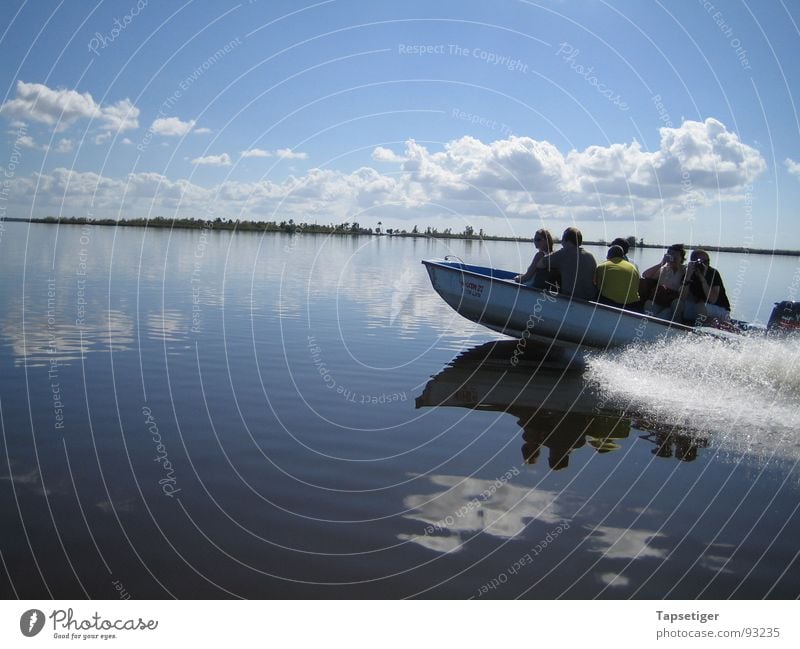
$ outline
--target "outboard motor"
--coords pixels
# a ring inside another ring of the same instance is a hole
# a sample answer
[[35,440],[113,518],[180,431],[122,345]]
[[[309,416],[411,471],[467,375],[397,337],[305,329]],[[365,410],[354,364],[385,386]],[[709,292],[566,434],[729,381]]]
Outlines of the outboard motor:
[[800,333],[800,302],[786,301],[776,302],[767,326],[768,333]]

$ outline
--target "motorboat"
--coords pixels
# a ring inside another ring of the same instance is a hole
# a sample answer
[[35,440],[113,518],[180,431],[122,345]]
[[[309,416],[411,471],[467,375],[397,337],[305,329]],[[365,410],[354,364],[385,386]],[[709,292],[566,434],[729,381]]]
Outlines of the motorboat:
[[734,334],[709,327],[693,327],[640,313],[560,294],[547,289],[537,289],[517,283],[513,280],[517,274],[511,271],[468,264],[446,258],[423,261],[434,289],[448,305],[465,318],[501,333],[518,339],[551,342],[564,345],[606,349],[637,343],[650,343],[689,333],[702,333],[725,337]]

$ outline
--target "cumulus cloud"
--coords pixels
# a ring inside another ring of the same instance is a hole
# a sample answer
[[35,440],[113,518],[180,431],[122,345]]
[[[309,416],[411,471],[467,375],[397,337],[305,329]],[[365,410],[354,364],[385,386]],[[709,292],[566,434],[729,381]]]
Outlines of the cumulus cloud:
[[405,158],[397,154],[393,151],[387,148],[379,146],[374,149],[372,153],[372,159],[379,162],[386,162],[397,163],[404,162]]
[[167,136],[183,136],[189,133],[193,128],[196,122],[192,120],[185,122],[176,117],[170,117],[168,118],[157,118],[151,125],[150,130],[158,135]]
[[296,152],[291,149],[284,148],[282,149],[278,149],[275,151],[275,155],[282,158],[287,159],[293,159],[304,160],[308,158],[308,154],[303,152]]
[[796,162],[790,158],[786,158],[784,161],[784,165],[785,165],[790,174],[800,177],[800,163]]
[[581,151],[573,150],[564,155],[550,142],[514,136],[487,144],[468,136],[447,143],[442,151],[432,152],[412,140],[408,141],[402,156],[380,147],[373,152],[374,159],[398,162],[407,189],[406,198],[420,197],[429,202],[451,204],[462,213],[470,214],[477,207],[488,215],[492,203],[507,216],[533,216],[584,219],[602,217],[613,219],[651,218],[662,211],[675,214],[686,214],[716,198],[735,196],[765,170],[766,163],[758,151],[743,143],[719,121],[710,118],[702,122],[686,121],[679,128],[660,128],[660,147],[655,151],[645,151],[638,142],[591,146]]
[[297,152],[287,148],[279,149],[272,151],[256,148],[244,150],[239,153],[242,158],[254,158],[258,157],[263,158],[275,156],[284,159],[290,159],[305,160],[309,157],[307,153],[303,152]]
[[74,149],[74,143],[71,139],[63,138],[59,140],[59,141],[55,150],[58,153],[63,153],[61,154],[69,153]]
[[241,158],[260,157],[271,157],[272,153],[266,150],[261,149],[257,148],[252,149],[244,150],[240,152]]
[[[195,216],[210,204],[218,205],[233,214],[241,214],[245,218],[274,218],[277,212],[300,216],[323,213],[333,219],[345,219],[355,206],[366,208],[385,202],[396,189],[395,181],[369,168],[362,168],[350,173],[316,169],[301,177],[290,176],[281,182],[266,180],[247,182],[229,180],[211,187],[205,187],[184,179],[175,180],[158,173],[140,172],[117,178],[59,167],[51,172],[16,178],[12,183],[10,200],[16,204],[35,199],[37,205],[49,213],[62,207],[70,213],[92,207],[95,216],[146,215],[154,210],[186,217]],[[219,164],[230,157],[224,154],[218,156],[207,156]]]
[[[41,176],[35,205],[45,207],[50,191],[57,191],[55,206],[82,200],[77,188],[98,185],[97,203],[112,205],[123,213],[136,212],[135,200],[142,199],[142,210],[180,208],[189,216],[213,201],[221,210],[245,218],[307,218],[312,215],[324,215],[326,219],[350,220],[367,209],[376,218],[494,217],[572,219],[579,221],[650,219],[667,215],[686,219],[697,208],[712,201],[743,199],[747,187],[767,168],[762,156],[714,119],[703,122],[686,122],[677,128],[661,128],[659,148],[648,152],[638,142],[616,143],[563,152],[549,142],[514,136],[487,144],[469,136],[448,142],[437,152],[409,139],[401,153],[378,147],[372,158],[397,166],[390,175],[366,166],[350,172],[313,168],[301,175],[290,175],[281,182],[264,179],[250,183],[232,179],[208,188],[187,181],[138,175],[122,180],[82,175],[66,182],[64,170]],[[230,166],[232,158],[226,153],[194,158],[193,165]],[[247,150],[240,153],[243,158],[276,156],[284,151]],[[21,178],[16,179],[19,200],[30,200]],[[121,196],[133,203],[120,206]],[[119,190],[130,183],[128,194]]]
[[0,114],[7,117],[38,122],[63,130],[80,119],[98,120],[103,130],[122,131],[137,128],[140,111],[127,98],[106,106],[99,105],[88,92],[82,93],[69,89],[52,89],[43,84],[29,83],[19,80],[16,86],[16,97],[5,102],[0,108]]
[[196,165],[219,166],[231,166],[231,157],[226,153],[218,155],[212,155],[195,158],[191,160],[191,163]]
[[27,135],[19,136],[15,141],[15,145],[19,147],[34,149],[38,148],[38,147],[32,137]]
[[124,99],[116,103],[101,109],[101,119],[104,123],[103,128],[108,130],[121,132],[138,128],[138,118],[140,111],[128,99]]

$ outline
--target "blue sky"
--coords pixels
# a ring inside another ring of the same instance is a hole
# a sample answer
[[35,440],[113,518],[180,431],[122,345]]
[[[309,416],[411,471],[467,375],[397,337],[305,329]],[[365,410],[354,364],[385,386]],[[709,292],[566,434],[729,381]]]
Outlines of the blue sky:
[[557,232],[576,223],[589,239],[633,234],[647,241],[800,248],[800,127],[797,105],[800,5],[796,2],[625,1],[367,2],[154,2],[124,0],[103,3],[5,2],[0,45],[5,64],[0,71],[0,122],[4,135],[0,216],[87,215],[97,217],[188,216],[329,222],[356,221],[365,226],[479,228],[493,234],[529,235],[540,226]]

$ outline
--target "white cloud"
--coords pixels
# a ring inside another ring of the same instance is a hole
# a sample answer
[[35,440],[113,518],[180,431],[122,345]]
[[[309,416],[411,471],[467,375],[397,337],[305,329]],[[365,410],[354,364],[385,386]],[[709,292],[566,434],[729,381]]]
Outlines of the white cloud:
[[16,87],[17,96],[0,106],[0,113],[9,116],[41,122],[50,125],[56,124],[59,120],[63,123],[68,124],[80,118],[85,118],[89,119],[98,117],[100,110],[89,93],[78,93],[77,91],[64,89],[53,90],[42,84],[28,83],[19,80]]
[[190,163],[197,165],[220,166],[231,166],[231,157],[226,153],[218,155],[211,155],[192,159]]
[[256,148],[240,151],[241,158],[260,157],[271,157],[272,153],[268,151],[262,149]]
[[303,152],[296,152],[291,149],[285,148],[283,149],[279,149],[275,151],[275,155],[282,158],[287,159],[293,159],[304,160],[308,158],[308,154]]
[[288,159],[305,160],[309,157],[307,153],[303,152],[297,152],[287,148],[279,149],[272,151],[256,148],[240,151],[241,158],[259,157],[263,157],[263,158],[275,156],[284,159]]
[[784,165],[785,165],[789,173],[798,177],[800,177],[800,163],[795,161],[790,158],[786,158],[784,161]]
[[[403,517],[422,523],[425,527],[424,533],[397,535],[400,539],[416,543],[430,550],[443,553],[458,552],[476,531],[502,539],[511,539],[521,534],[532,520],[542,524],[554,525],[564,521],[556,506],[557,496],[554,492],[543,490],[533,491],[527,488],[508,484],[497,486],[496,481],[486,480],[454,475],[434,475],[428,477],[430,483],[443,489],[439,492],[407,496],[402,503],[408,511]],[[492,493],[490,497],[483,499],[480,508],[471,509],[467,505],[488,491]],[[446,519],[446,535],[441,528]],[[432,526],[437,530],[432,533],[428,531]],[[452,512],[459,512],[459,516],[452,516]]]
[[38,148],[38,147],[32,137],[28,135],[24,135],[16,138],[15,143],[16,146],[25,148],[34,149]]
[[397,163],[404,162],[405,158],[399,155],[387,148],[379,146],[374,149],[371,156],[373,160],[380,162],[388,162]]
[[192,120],[185,122],[176,117],[159,118],[154,121],[150,128],[155,133],[164,136],[183,136],[189,133],[193,128],[196,122]]
[[122,143],[122,144],[127,145],[131,145],[135,143],[131,140],[132,139],[126,137],[127,138],[123,138]]
[[138,118],[140,111],[128,99],[124,99],[101,110],[101,118],[104,123],[103,128],[108,130],[121,132],[133,129],[138,128]]
[[108,141],[111,137],[111,132],[104,132],[95,136],[94,141],[95,145],[101,145]]
[[74,144],[72,140],[65,138],[60,139],[56,148],[57,153],[69,153],[74,149]]
[[382,161],[396,160],[403,173],[400,180],[405,187],[402,198],[409,207],[416,201],[449,205],[459,213],[469,215],[501,213],[510,217],[537,216],[556,218],[595,219],[601,215],[607,219],[652,218],[662,212],[685,215],[716,198],[738,198],[743,189],[764,171],[766,164],[759,152],[743,143],[720,122],[711,118],[703,122],[686,121],[679,128],[660,128],[660,148],[653,152],[644,151],[638,142],[591,146],[582,151],[573,150],[564,155],[550,142],[514,136],[487,144],[471,137],[464,137],[447,143],[441,152],[432,152],[410,139],[402,156],[381,147],[373,151],[373,158]]
[[[432,151],[410,139],[402,154],[382,150],[372,156],[398,166],[391,174],[366,166],[351,172],[314,168],[301,175],[290,175],[281,182],[265,179],[251,183],[231,180],[207,188],[186,181],[163,178],[158,185],[138,179],[139,194],[128,192],[125,205],[120,205],[124,180],[83,175],[60,188],[64,170],[41,175],[36,207],[60,207],[62,198],[69,213],[77,211],[84,196],[75,187],[98,184],[98,204],[114,205],[117,211],[134,209],[139,198],[145,214],[154,208],[164,212],[179,207],[190,217],[213,201],[221,211],[255,219],[292,218],[306,220],[319,214],[332,221],[366,221],[365,210],[372,217],[431,221],[440,218],[546,218],[581,221],[648,219],[672,215],[684,219],[692,209],[719,200],[743,200],[746,185],[754,181],[766,166],[762,156],[713,119],[660,130],[660,147],[648,152],[637,142],[617,143],[561,153],[552,143],[517,136],[487,144],[469,136],[450,141],[439,151]],[[30,203],[35,183],[17,177],[15,184],[19,204]],[[227,153],[191,159],[193,165],[230,166],[232,159]],[[241,152],[242,157],[276,156],[279,152],[251,149]]]
[[81,119],[99,120],[101,129],[123,131],[138,128],[138,118],[140,111],[127,98],[104,107],[94,101],[90,93],[80,93],[74,90],[64,89],[52,89],[43,84],[29,83],[19,80],[16,86],[17,96],[0,106],[0,113],[8,117],[35,121],[51,126],[57,125],[57,130],[63,130],[73,123]]
[[203,127],[192,130],[193,134],[208,134],[214,132],[209,128]]
[[661,532],[644,530],[635,530],[628,528],[618,528],[607,526],[598,526],[593,530],[593,534],[587,540],[589,551],[602,554],[607,559],[625,559],[629,560],[649,558],[664,559],[668,551],[654,546],[654,541],[667,536]]

